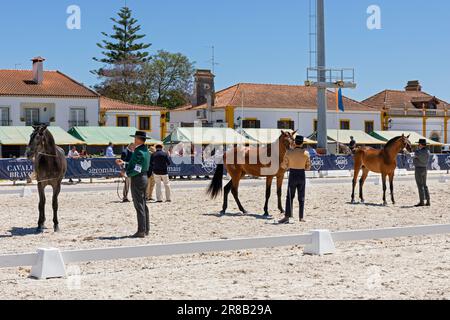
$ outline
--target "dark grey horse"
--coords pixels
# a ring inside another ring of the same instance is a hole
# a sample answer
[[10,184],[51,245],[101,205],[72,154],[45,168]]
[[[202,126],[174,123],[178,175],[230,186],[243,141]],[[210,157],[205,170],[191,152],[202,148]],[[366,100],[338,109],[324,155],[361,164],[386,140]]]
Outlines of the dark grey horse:
[[27,159],[33,159],[34,171],[38,183],[39,201],[39,216],[37,232],[42,234],[45,223],[45,205],[46,201],[45,192],[45,187],[49,185],[53,187],[53,198],[52,200],[54,231],[59,232],[59,224],[57,215],[58,207],[58,198],[61,188],[61,183],[65,175],[67,168],[67,161],[65,155],[64,150],[57,146],[53,137],[45,125],[33,126],[34,130],[30,137],[30,141],[26,153]]

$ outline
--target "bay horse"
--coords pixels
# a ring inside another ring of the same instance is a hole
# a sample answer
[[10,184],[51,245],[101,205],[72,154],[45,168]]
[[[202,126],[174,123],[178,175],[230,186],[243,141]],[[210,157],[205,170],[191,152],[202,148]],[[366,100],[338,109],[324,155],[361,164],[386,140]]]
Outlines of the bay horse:
[[[268,204],[271,193],[271,185],[275,176],[277,179],[277,186],[278,208],[282,214],[284,211],[281,200],[282,190],[282,185],[286,170],[281,168],[281,164],[287,151],[293,146],[296,131],[292,133],[282,131],[281,136],[273,143],[265,147],[249,147],[243,148],[235,147],[223,155],[223,163],[217,165],[216,171],[209,187],[207,193],[214,200],[222,190],[222,183],[224,170],[224,166],[231,177],[231,181],[224,187],[223,207],[220,214],[225,214],[227,209],[229,192],[231,192],[241,212],[245,214],[247,212],[242,205],[238,196],[238,189],[240,180],[247,174],[252,176],[261,177],[266,177],[266,187],[264,211],[264,217],[269,217]],[[263,164],[260,155],[270,155],[271,162],[267,164]],[[253,159],[257,161],[249,161]]]
[[411,153],[411,143],[409,140],[409,136],[402,135],[394,138],[387,142],[383,149],[379,150],[368,147],[364,147],[356,148],[354,159],[354,175],[352,183],[352,198],[351,203],[355,203],[355,188],[360,170],[362,170],[362,176],[360,180],[360,197],[361,203],[364,203],[363,188],[364,183],[370,171],[381,174],[383,190],[383,205],[387,206],[386,195],[386,176],[389,176],[391,199],[393,204],[395,204],[394,193],[394,187],[393,182],[395,171],[397,167],[397,155],[404,149]]
[[45,124],[37,126],[33,126],[34,130],[30,137],[29,145],[27,146],[26,157],[33,160],[34,172],[38,183],[39,201],[39,215],[38,226],[36,230],[37,233],[42,233],[45,227],[45,205],[46,201],[45,192],[45,187],[49,185],[53,187],[53,198],[52,200],[54,231],[59,232],[59,225],[57,213],[58,209],[58,199],[61,189],[61,183],[67,170],[67,161],[65,155],[64,150],[56,145],[54,138]]

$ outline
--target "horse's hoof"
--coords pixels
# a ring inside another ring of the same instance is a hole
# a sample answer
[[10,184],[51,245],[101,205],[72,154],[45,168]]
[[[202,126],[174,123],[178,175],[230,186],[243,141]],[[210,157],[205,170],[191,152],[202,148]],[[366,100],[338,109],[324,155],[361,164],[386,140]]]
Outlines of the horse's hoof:
[[364,204],[365,202],[362,198],[360,202],[362,204]]
[[244,214],[248,214],[248,211],[244,210],[240,211]]
[[355,204],[355,200],[351,200],[351,204]]
[[385,202],[384,201],[383,206],[388,206],[388,204],[389,203]]
[[43,227],[39,227],[36,229],[36,233],[39,234],[45,233],[44,232],[44,228]]
[[221,210],[223,211],[219,211],[221,212],[218,214],[222,216],[226,214],[226,210]]
[[55,225],[54,228],[54,232],[60,232],[60,229],[58,225]]
[[280,209],[280,213],[283,214],[285,214],[285,211],[282,209]]

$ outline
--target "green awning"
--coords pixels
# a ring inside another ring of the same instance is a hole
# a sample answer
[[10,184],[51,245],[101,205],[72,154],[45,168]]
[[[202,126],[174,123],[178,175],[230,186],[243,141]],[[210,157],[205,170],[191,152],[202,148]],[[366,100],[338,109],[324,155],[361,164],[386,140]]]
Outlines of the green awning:
[[[20,126],[2,126],[0,129],[0,145],[13,145],[24,146],[28,145],[33,129],[32,127]],[[48,129],[53,136],[57,145],[82,145],[86,143],[74,137],[63,130],[62,128],[50,126]]]
[[[93,146],[107,146],[110,142],[116,145],[127,145],[133,141],[132,135],[134,135],[137,129],[133,127],[74,127],[69,130],[69,134],[80,140],[84,141],[86,145]],[[149,145],[160,143],[162,143],[160,140],[150,139],[145,143]]]
[[328,138],[336,142],[336,141],[342,144],[347,144],[351,141],[350,137],[354,137],[357,145],[384,145],[386,141],[377,139],[363,131],[359,130],[344,130],[328,129]]
[[[283,131],[292,133],[293,131],[294,130],[272,129],[242,129],[242,134],[247,137],[247,138],[252,139],[262,144],[271,144],[278,140],[280,138],[282,130]],[[305,138],[305,144],[317,144],[317,141],[312,140]]]
[[181,142],[186,143],[191,143],[195,145],[221,145],[228,144],[226,145],[235,144],[253,144],[256,142],[249,139],[238,133],[234,130],[230,128],[216,128],[194,127],[182,127],[175,130],[162,141],[166,144],[176,144]]
[[406,136],[410,136],[409,139],[412,144],[413,145],[417,146],[418,144],[419,139],[426,139],[428,144],[432,146],[440,146],[444,145],[440,143],[426,138],[416,132],[412,131],[376,131],[371,134],[371,135],[376,138],[387,142],[388,141],[396,137],[398,137],[404,134]]

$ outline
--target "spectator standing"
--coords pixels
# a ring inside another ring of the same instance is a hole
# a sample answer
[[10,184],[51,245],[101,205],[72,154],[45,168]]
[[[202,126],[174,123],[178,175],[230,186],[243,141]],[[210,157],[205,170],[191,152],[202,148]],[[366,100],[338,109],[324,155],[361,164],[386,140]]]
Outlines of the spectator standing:
[[167,153],[163,151],[163,146],[159,143],[156,147],[156,152],[151,155],[150,165],[152,169],[155,181],[156,187],[156,194],[157,202],[159,203],[163,202],[162,197],[161,182],[163,183],[165,188],[166,202],[171,202],[171,194],[169,178],[168,173],[168,167],[171,163],[170,159]]

